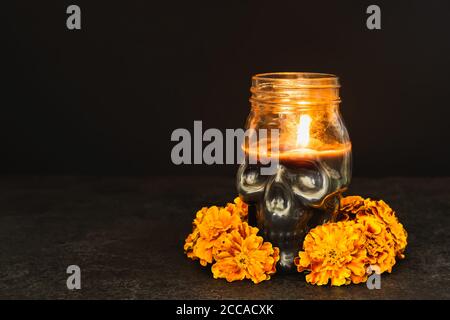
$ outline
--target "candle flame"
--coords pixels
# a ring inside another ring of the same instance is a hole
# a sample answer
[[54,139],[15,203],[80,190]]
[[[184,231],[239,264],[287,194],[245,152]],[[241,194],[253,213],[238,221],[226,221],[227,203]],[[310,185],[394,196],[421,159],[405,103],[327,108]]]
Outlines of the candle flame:
[[310,137],[310,129],[311,117],[308,115],[301,115],[299,120],[299,124],[297,128],[297,145],[298,145],[302,147],[307,147],[309,143]]

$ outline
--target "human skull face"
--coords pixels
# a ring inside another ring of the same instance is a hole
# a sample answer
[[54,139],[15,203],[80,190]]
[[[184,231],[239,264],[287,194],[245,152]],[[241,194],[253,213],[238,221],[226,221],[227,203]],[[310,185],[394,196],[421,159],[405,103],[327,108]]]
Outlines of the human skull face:
[[309,230],[314,227],[332,219],[339,206],[339,199],[342,188],[348,178],[343,176],[341,170],[345,165],[342,161],[338,162],[311,160],[306,160],[293,166],[288,164],[279,163],[273,175],[262,175],[260,165],[253,165],[245,162],[240,166],[237,176],[237,186],[240,196],[248,203],[256,206],[256,220],[264,238],[275,246],[280,247],[280,267],[286,270],[293,269],[293,260],[301,248],[302,241]]

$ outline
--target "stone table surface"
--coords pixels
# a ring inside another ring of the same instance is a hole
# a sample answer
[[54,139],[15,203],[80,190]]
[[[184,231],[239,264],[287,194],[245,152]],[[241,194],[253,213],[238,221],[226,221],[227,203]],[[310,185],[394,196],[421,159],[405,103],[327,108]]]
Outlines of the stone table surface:
[[[406,252],[407,258],[397,263],[392,274],[382,274],[380,290],[369,290],[364,284],[339,287],[318,287],[306,284],[302,274],[274,275],[271,280],[255,285],[248,281],[229,283],[223,280],[214,280],[209,268],[204,268],[184,256],[182,247],[185,236],[190,232],[192,219],[197,209],[205,205],[224,204],[235,196],[234,178],[230,177],[1,177],[0,182],[0,298],[7,299],[402,299],[450,299],[450,178],[389,178],[377,179],[355,178],[348,193],[383,199],[392,206],[409,233],[409,244]],[[66,286],[66,267],[74,264],[81,268],[81,290],[69,291]]]

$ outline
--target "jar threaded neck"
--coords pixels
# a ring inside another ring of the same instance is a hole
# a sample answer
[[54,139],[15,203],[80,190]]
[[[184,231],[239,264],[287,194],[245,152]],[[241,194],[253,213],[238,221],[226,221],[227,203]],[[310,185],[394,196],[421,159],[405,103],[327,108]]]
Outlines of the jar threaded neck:
[[320,73],[292,72],[280,72],[276,73],[268,73],[258,74],[252,77],[251,97],[249,101],[262,104],[270,104],[301,107],[302,106],[316,106],[337,104],[340,102],[339,93],[339,81],[336,75]]

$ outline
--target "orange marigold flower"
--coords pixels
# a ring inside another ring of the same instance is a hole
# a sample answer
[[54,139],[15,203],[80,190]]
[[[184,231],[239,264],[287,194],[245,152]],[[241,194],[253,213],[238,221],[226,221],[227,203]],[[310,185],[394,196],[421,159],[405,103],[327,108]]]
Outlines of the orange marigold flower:
[[229,230],[230,229],[236,229],[241,223],[239,215],[233,212],[228,211],[224,208],[220,208],[216,206],[209,207],[202,218],[200,223],[196,226],[198,226],[201,237],[208,240],[216,239],[221,233]]
[[294,259],[298,272],[306,271],[310,271],[306,276],[306,281],[312,284],[325,285],[331,280],[331,285],[338,286],[352,283],[359,283],[365,281],[367,277],[366,272],[367,252],[364,245],[365,244],[364,227],[352,221],[344,221],[346,222],[329,223],[318,226],[310,231],[305,238],[303,245],[303,251],[299,251],[299,256]]
[[184,249],[185,252],[188,257],[194,260],[196,259],[196,257],[193,252],[194,248],[195,245],[199,237],[199,232],[197,227],[194,227],[194,229],[191,234],[189,234],[185,240]]
[[240,197],[236,197],[234,200],[234,203],[227,203],[227,204],[225,208],[231,212],[234,212],[238,214],[242,220],[243,221],[247,221],[248,215],[248,205],[244,202],[242,201]]
[[364,205],[364,198],[363,198],[359,196],[348,196],[343,198],[341,198],[340,205],[340,207],[341,221],[345,221],[353,218],[353,215],[357,213]]
[[387,231],[392,234],[395,254],[398,258],[402,259],[405,258],[404,252],[406,248],[407,244],[407,233],[403,226],[399,221],[391,207],[382,200],[378,201],[371,201],[368,199],[364,202],[367,202],[366,207],[370,209],[372,213],[385,223]]
[[204,207],[196,213],[196,217],[193,222],[193,229],[192,233],[189,234],[185,240],[184,249],[185,252],[188,257],[194,260],[198,259],[194,253],[193,251],[198,239],[199,239],[200,235],[199,231],[198,226],[201,222],[208,209],[207,207]]
[[353,213],[356,213],[364,204],[364,200],[365,199],[360,196],[348,196],[341,199],[341,211]]
[[364,226],[366,241],[365,246],[367,250],[368,262],[369,265],[378,265],[380,269],[380,273],[387,271],[390,273],[396,262],[395,259],[395,253],[392,234],[388,232],[383,222],[373,216],[361,214],[362,215],[358,215],[357,222]]
[[[381,223],[385,231],[379,233],[380,237],[377,241],[388,244],[392,248],[391,253],[393,252],[393,256],[402,259],[406,256],[403,255],[407,245],[407,233],[402,224],[398,220],[392,208],[382,200],[378,201],[372,200],[369,198],[365,199],[358,196],[350,196],[342,199],[340,212],[342,213],[341,220],[354,220],[358,222],[364,217],[368,216],[373,217]],[[373,233],[371,237],[375,237]],[[388,240],[384,240],[387,236]],[[392,261],[395,265],[395,260]]]
[[240,216],[235,212],[231,212],[223,208],[215,206],[208,208],[202,208],[197,214],[193,224],[193,232],[186,238],[185,242],[184,249],[188,257],[192,259],[199,259],[201,265],[205,266],[213,261],[212,251],[216,240],[223,232],[227,232],[238,228],[241,223]]
[[217,241],[214,251],[214,258],[216,261],[212,267],[212,270],[214,278],[224,278],[229,282],[237,280],[250,279],[255,283],[270,279],[270,275],[276,272],[276,264],[279,259],[279,249],[273,246],[268,242],[264,242],[262,237],[256,235],[258,231],[256,227],[251,227],[244,221],[237,230],[234,230],[229,233],[223,233]]

